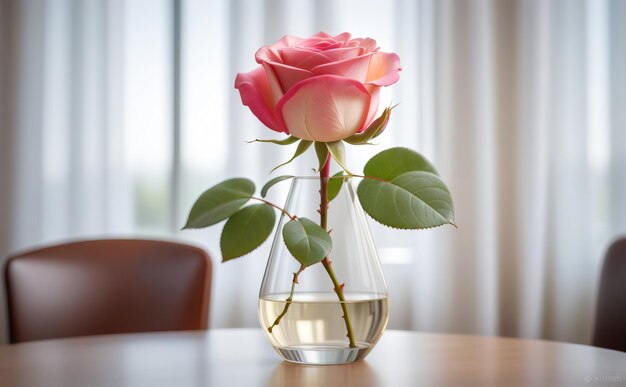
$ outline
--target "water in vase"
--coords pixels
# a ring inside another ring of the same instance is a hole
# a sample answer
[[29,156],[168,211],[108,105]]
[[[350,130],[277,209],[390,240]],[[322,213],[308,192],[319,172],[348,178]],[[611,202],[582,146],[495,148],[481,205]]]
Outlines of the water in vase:
[[[341,305],[335,293],[297,293],[287,310],[268,336],[276,349],[285,359],[301,363],[324,364],[343,363],[362,359],[381,336],[388,321],[388,304],[386,295],[347,293],[345,302],[351,322],[356,348],[350,348],[346,333],[346,328]],[[259,301],[259,318],[266,329],[272,325],[285,309],[289,294],[264,295]]]

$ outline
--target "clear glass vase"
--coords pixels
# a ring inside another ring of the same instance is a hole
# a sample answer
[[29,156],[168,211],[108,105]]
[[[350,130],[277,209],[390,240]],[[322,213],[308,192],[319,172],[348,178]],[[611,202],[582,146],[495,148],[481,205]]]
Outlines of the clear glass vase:
[[[282,227],[290,218],[282,215],[275,236],[260,291],[259,318],[262,327],[274,347],[283,359],[292,362],[307,364],[341,364],[363,359],[380,338],[387,324],[389,313],[387,289],[375,246],[371,236],[365,215],[360,205],[352,179],[345,179],[338,195],[329,203],[327,225],[333,244],[328,260],[309,266],[298,275],[298,283],[294,285],[292,299],[288,301],[292,287],[292,280],[300,265],[291,255],[283,242]],[[320,178],[314,177],[294,177],[284,208],[288,213],[320,222]],[[336,283],[341,290],[342,302],[336,288]]]

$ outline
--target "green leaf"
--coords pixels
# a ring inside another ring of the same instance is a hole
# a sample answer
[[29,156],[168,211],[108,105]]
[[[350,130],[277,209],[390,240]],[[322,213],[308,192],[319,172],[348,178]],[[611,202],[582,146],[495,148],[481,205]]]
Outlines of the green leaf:
[[261,197],[264,199],[269,189],[274,185],[282,181],[294,178],[296,176],[288,175],[282,175],[284,176],[279,176],[272,179],[266,183],[263,187],[261,191]]
[[366,164],[364,168],[364,172],[365,176],[372,176],[380,178],[389,182],[401,174],[411,171],[420,171],[429,172],[438,175],[434,166],[425,158],[420,154],[410,149],[401,147],[396,147],[382,151],[371,158]]
[[296,158],[305,152],[313,143],[313,141],[303,140],[298,144],[298,146],[294,154],[289,160],[273,168],[271,172],[283,166],[288,164]]
[[271,143],[279,145],[289,145],[294,143],[300,140],[301,139],[293,136],[290,136],[282,140],[264,139],[256,139],[252,141],[246,141],[249,143],[259,142],[264,143]]
[[394,107],[387,107],[383,112],[378,118],[371,123],[369,127],[362,132],[349,137],[343,140],[344,141],[353,145],[360,145],[369,144],[370,140],[377,137],[382,134],[386,127],[388,123],[390,117],[391,111]]
[[341,166],[341,168],[349,174],[352,175],[352,173],[347,169],[345,159],[345,147],[343,142],[340,140],[338,141],[325,143],[329,152],[334,160]]
[[223,262],[248,254],[260,246],[270,235],[274,226],[275,218],[275,213],[273,208],[266,204],[256,204],[242,208],[228,219],[223,229],[220,240],[220,245]]
[[319,161],[319,165],[318,172],[322,170],[328,160],[328,156],[329,152],[326,143],[320,142],[315,142],[315,150]]
[[287,248],[294,258],[300,262],[302,266],[306,267],[321,261],[328,255],[332,248],[332,240],[327,231],[308,218],[297,218],[299,219],[289,221],[283,228],[282,232],[284,241]]
[[333,178],[328,179],[327,191],[328,193],[328,202],[332,201],[339,193],[345,179],[339,176],[343,176],[343,170],[333,175]]
[[255,190],[255,186],[253,182],[248,179],[242,178],[230,179],[218,184],[201,194],[194,204],[189,214],[187,222],[183,229],[200,228],[208,227],[221,221],[227,218],[239,210],[252,196]]
[[423,171],[414,171],[401,174],[388,182],[366,178],[362,180],[358,187],[357,193],[362,206],[372,218],[386,226],[402,229],[421,229],[434,227],[446,224],[454,224],[454,213],[452,200],[449,190],[438,176],[432,173]]

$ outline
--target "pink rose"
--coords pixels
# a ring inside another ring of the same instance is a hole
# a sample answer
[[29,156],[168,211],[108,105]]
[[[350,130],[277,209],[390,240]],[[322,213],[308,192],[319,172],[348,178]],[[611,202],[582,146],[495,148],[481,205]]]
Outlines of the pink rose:
[[397,82],[401,68],[398,54],[379,52],[375,40],[368,38],[352,38],[348,32],[333,37],[321,31],[309,38],[286,36],[273,45],[260,48],[256,54],[256,61],[262,65],[250,72],[237,74],[235,87],[239,90],[243,104],[249,107],[255,116],[270,129],[309,141],[329,142],[341,140],[365,129],[375,118],[378,106],[380,88]]

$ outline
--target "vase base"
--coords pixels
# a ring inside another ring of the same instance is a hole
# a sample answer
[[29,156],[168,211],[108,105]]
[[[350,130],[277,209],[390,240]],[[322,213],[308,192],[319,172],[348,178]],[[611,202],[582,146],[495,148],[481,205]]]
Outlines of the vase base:
[[317,365],[332,365],[349,363],[363,359],[372,347],[366,346],[358,346],[355,348],[351,348],[343,346],[319,346],[311,345],[309,346],[296,346],[276,348],[279,354],[287,361],[300,364]]

